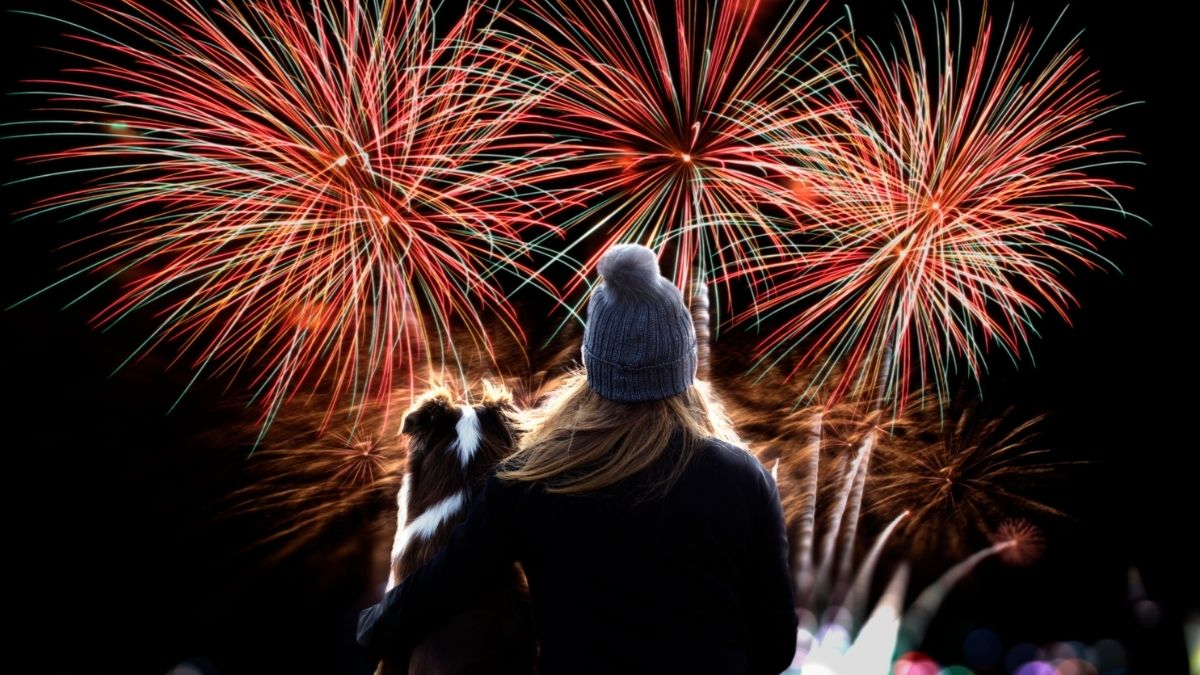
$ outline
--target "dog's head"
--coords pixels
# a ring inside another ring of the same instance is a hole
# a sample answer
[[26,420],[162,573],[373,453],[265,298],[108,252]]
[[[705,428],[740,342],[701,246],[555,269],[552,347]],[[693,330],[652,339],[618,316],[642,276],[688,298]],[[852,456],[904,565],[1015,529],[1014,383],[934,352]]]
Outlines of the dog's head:
[[438,386],[425,394],[405,416],[401,430],[409,439],[409,448],[406,471],[398,501],[399,511],[397,537],[393,547],[392,578],[395,583],[433,557],[444,545],[453,526],[465,518],[468,504],[477,494],[488,471],[511,452],[514,446],[513,406],[508,391],[488,385],[478,404],[459,402],[450,390]]
[[[509,391],[486,382],[478,404],[459,402],[451,391],[443,387],[434,388],[420,399],[404,418],[402,432],[409,437],[408,472],[415,488],[419,483],[427,491],[443,493],[464,487],[477,490],[486,472],[513,451],[515,441],[513,417],[514,409]],[[442,484],[446,489],[435,489],[431,483]]]

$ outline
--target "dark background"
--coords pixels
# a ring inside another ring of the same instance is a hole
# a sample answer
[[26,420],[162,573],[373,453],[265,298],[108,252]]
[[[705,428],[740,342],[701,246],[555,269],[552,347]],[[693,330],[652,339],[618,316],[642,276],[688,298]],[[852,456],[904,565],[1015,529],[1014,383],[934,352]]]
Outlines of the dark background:
[[[200,381],[169,415],[168,409],[191,377],[185,368],[169,368],[166,349],[117,368],[146,333],[137,320],[102,333],[87,324],[101,297],[64,307],[87,286],[80,282],[0,312],[7,468],[3,473],[13,629],[5,656],[18,672],[164,672],[188,658],[203,671],[226,673],[366,671],[352,644],[353,617],[376,589],[367,545],[327,566],[320,542],[283,562],[267,563],[245,545],[274,523],[220,519],[212,504],[247,481],[244,445],[212,443],[212,430],[252,422],[254,414],[229,404],[244,392],[220,382]],[[1197,535],[1196,468],[1191,389],[1196,379],[1189,329],[1194,309],[1192,277],[1196,110],[1186,102],[1196,81],[1195,37],[1174,3],[1122,3],[1120,12],[1093,1],[1070,7],[1050,45],[1060,46],[1076,31],[1105,88],[1136,104],[1107,118],[1147,166],[1115,168],[1110,174],[1137,187],[1122,202],[1153,225],[1107,217],[1129,237],[1102,247],[1120,273],[1079,272],[1069,283],[1080,303],[1069,325],[1047,318],[1032,346],[1034,357],[1015,367],[996,361],[986,379],[986,397],[1029,413],[1050,413],[1044,437],[1061,459],[1089,461],[1062,484],[1052,503],[1073,516],[1046,525],[1047,554],[1030,569],[986,563],[953,595],[935,625],[926,650],[954,663],[967,630],[983,625],[999,632],[1006,643],[1117,639],[1130,651],[1130,673],[1186,673],[1182,625],[1187,610],[1200,610],[1192,548]],[[5,224],[2,303],[5,307],[56,281],[79,251],[58,249],[96,225],[41,216]],[[10,13],[3,15],[3,43],[9,47],[3,90],[26,91],[20,80],[50,75],[73,60],[44,48],[63,45],[60,28],[48,20]],[[880,41],[893,40],[896,2],[850,2],[857,30]],[[5,186],[3,213],[13,215],[39,197],[72,185],[67,179]],[[4,173],[11,181],[40,171],[15,159],[38,149],[35,141],[0,142]],[[1129,577],[1135,568],[1159,611],[1156,622],[1139,619],[1130,597]],[[1061,10],[1057,3],[1018,2],[1016,16],[1030,18],[1043,36]],[[2,121],[36,119],[36,97],[6,96]],[[9,2],[6,6],[73,18],[87,15],[64,3]],[[339,533],[344,540],[369,523],[350,514]],[[917,2],[917,14],[928,21],[933,10]],[[1007,14],[1008,3],[994,3],[993,13]]]

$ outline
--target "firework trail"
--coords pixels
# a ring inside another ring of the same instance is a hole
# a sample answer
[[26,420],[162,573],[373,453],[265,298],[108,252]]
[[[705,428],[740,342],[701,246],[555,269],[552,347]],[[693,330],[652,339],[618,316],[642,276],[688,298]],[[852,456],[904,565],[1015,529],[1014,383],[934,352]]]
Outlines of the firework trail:
[[820,410],[813,414],[810,430],[805,437],[804,453],[807,458],[804,474],[807,478],[800,491],[801,501],[799,512],[798,543],[795,548],[798,561],[795,586],[799,598],[810,598],[815,580],[813,550],[815,535],[820,466],[819,461],[822,438],[824,415]]
[[[797,350],[796,368],[812,369],[814,387],[828,384],[832,397],[879,395],[902,414],[907,395],[931,385],[941,401],[947,400],[949,375],[964,368],[977,378],[992,350],[1016,359],[1026,349],[1041,314],[1054,313],[1065,319],[1073,299],[1062,278],[1070,267],[1098,268],[1106,263],[1096,251],[1101,240],[1121,233],[1093,218],[1121,210],[1112,192],[1124,186],[1088,172],[1123,160],[1111,146],[1119,137],[1098,127],[1099,119],[1116,108],[1111,96],[1100,91],[1073,39],[1057,53],[1034,41],[1032,29],[1005,24],[999,34],[984,10],[973,45],[963,45],[946,13],[932,42],[937,58],[933,60],[911,14],[902,24],[900,48],[889,52],[871,43],[857,43],[857,74],[842,88],[854,105],[822,120],[841,126],[844,141],[822,158],[823,170],[809,174],[806,189],[821,205],[818,225],[806,229],[806,241],[774,253],[763,252],[743,275],[756,274],[758,304],[735,316],[735,322],[775,321],[758,347],[759,367],[773,365]],[[809,139],[797,137],[803,155],[809,154]]]
[[[1014,564],[1027,564],[1037,555],[1042,539],[1030,524],[1009,518],[1010,511],[1056,512],[1043,505],[1011,496],[1015,485],[1042,475],[1049,465],[1036,463],[1041,452],[1029,449],[1035,420],[1017,424],[983,418],[977,409],[968,408],[947,429],[911,408],[903,418],[881,416],[875,400],[844,399],[804,408],[793,406],[798,391],[810,385],[775,368],[756,383],[746,379],[736,358],[716,371],[712,379],[740,436],[777,478],[788,530],[797,609],[801,619],[797,653],[789,673],[890,673],[900,644],[915,648],[948,593],[985,559],[995,556]],[[913,552],[922,554],[923,537],[956,536],[961,551],[949,554],[958,559],[910,606],[905,604]],[[987,522],[958,523],[955,512],[938,510],[954,504],[951,495],[933,495],[924,478],[942,473],[932,458],[944,456],[961,471],[963,486],[987,503],[975,512]],[[982,548],[970,549],[976,538],[954,530],[968,525],[987,542]],[[871,586],[881,571],[890,579],[881,593]],[[941,502],[923,511],[929,501]]]
[[[741,268],[756,258],[764,240],[785,247],[785,232],[795,224],[781,225],[780,216],[790,213],[800,222],[801,204],[790,198],[790,185],[804,173],[793,158],[774,148],[776,128],[802,126],[831,112],[823,93],[845,75],[840,63],[831,57],[830,32],[819,27],[804,1],[792,5],[769,34],[760,34],[763,2],[705,3],[676,0],[669,15],[651,0],[632,0],[627,3],[577,3],[554,0],[532,0],[524,11],[510,15],[512,43],[528,46],[535,69],[554,74],[559,84],[539,108],[545,124],[563,143],[558,147],[568,164],[571,184],[588,206],[563,225],[580,233],[570,248],[598,234],[603,240],[582,267],[592,269],[603,251],[616,242],[640,242],[664,253],[678,287],[686,291],[694,278],[705,280],[714,269]],[[815,135],[805,137],[805,148],[826,142]],[[584,274],[565,290],[569,293],[581,285]],[[792,136],[787,148],[800,152]]]
[[195,375],[247,373],[251,389],[264,405],[266,422],[303,386],[331,388],[333,401],[385,400],[405,367],[410,390],[423,380],[417,364],[439,373],[456,368],[460,349],[448,340],[453,325],[463,324],[476,347],[490,354],[492,331],[522,332],[514,308],[496,280],[506,273],[548,291],[521,237],[557,201],[535,187],[550,166],[532,150],[547,141],[514,131],[544,90],[544,82],[519,71],[519,48],[497,50],[484,38],[477,4],[442,35],[434,35],[434,11],[428,1],[274,0],[252,4],[163,0],[157,10],[136,0],[119,5],[81,0],[111,32],[75,26],[78,66],[60,80],[40,82],[49,101],[35,135],[65,139],[69,148],[29,158],[36,163],[70,161],[77,175],[94,177],[76,191],[48,198],[33,210],[104,217],[112,228],[97,237],[76,274],[92,273],[121,284],[118,297],[96,314],[95,323],[108,326],[137,311],[152,311],[158,324],[137,352],[174,340]]
[[1001,541],[977,552],[950,568],[935,582],[926,588],[917,598],[906,612],[902,620],[904,639],[902,649],[906,650],[919,645],[924,636],[929,623],[936,614],[946,596],[960,580],[976,568],[980,562],[992,556],[999,554],[1016,545],[1014,541]]
[[[920,644],[930,621],[949,592],[984,559],[1021,549],[1020,562],[1029,561],[1041,539],[1029,524],[1004,523],[997,531],[997,542],[957,563],[921,593],[905,612],[904,598],[909,576],[907,563],[901,563],[868,615],[866,609],[870,584],[884,549],[909,515],[902,512],[878,533],[859,566],[855,567],[852,553],[862,534],[858,517],[871,484],[866,460],[874,443],[883,442],[878,430],[872,428],[865,434],[853,458],[844,464],[833,499],[835,503],[826,524],[815,575],[811,571],[817,528],[802,524],[795,549],[807,552],[798,565],[796,592],[803,619],[793,668],[803,673],[889,673],[898,643],[910,649]],[[781,491],[804,490],[805,514],[815,512],[820,490],[807,480],[800,486],[782,483]]]
[[689,306],[696,338],[697,350],[697,368],[696,377],[705,380],[710,379],[711,369],[711,326],[710,307],[707,284],[700,280],[693,280],[692,291]]

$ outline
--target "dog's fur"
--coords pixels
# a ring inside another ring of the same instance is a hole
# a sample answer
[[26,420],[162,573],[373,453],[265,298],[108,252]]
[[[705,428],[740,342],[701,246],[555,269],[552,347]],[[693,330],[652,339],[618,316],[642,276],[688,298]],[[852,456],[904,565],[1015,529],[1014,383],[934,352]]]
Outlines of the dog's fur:
[[[404,420],[402,430],[409,439],[409,456],[398,500],[397,532],[392,551],[389,589],[436,555],[446,544],[453,528],[463,520],[489,469],[513,451],[515,440],[511,419],[512,405],[509,393],[489,388],[480,405],[457,404],[449,391],[438,388],[425,395]],[[481,595],[473,605],[433,632],[414,649],[407,665],[383,662],[379,672],[389,675],[408,673],[420,675],[525,674],[533,673],[536,648],[526,586],[518,565],[514,567],[512,581]]]

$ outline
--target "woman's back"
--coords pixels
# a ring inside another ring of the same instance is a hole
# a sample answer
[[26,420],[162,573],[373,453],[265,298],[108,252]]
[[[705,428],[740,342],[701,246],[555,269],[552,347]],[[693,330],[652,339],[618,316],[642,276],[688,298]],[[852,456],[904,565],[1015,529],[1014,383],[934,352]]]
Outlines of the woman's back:
[[745,450],[717,440],[708,440],[665,496],[641,500],[651,476],[635,476],[612,488],[581,496],[557,494],[519,484],[502,484],[493,478],[487,489],[501,488],[515,553],[522,562],[528,577],[540,642],[543,673],[704,673],[781,672],[791,662],[796,638],[796,621],[790,598],[786,541],[782,536],[782,516],[772,479]]
[[536,484],[506,482],[491,474],[465,522],[456,528],[444,550],[360,618],[360,642],[382,653],[394,650],[401,654],[411,646],[396,636],[416,640],[509,572],[513,560],[521,560],[528,578],[540,648],[542,675],[702,673],[777,674],[788,667],[795,650],[797,621],[793,608],[782,513],[773,479],[745,450],[708,438],[667,493],[643,500],[648,485],[670,468],[677,446],[644,472],[604,490],[578,495],[551,493]]

